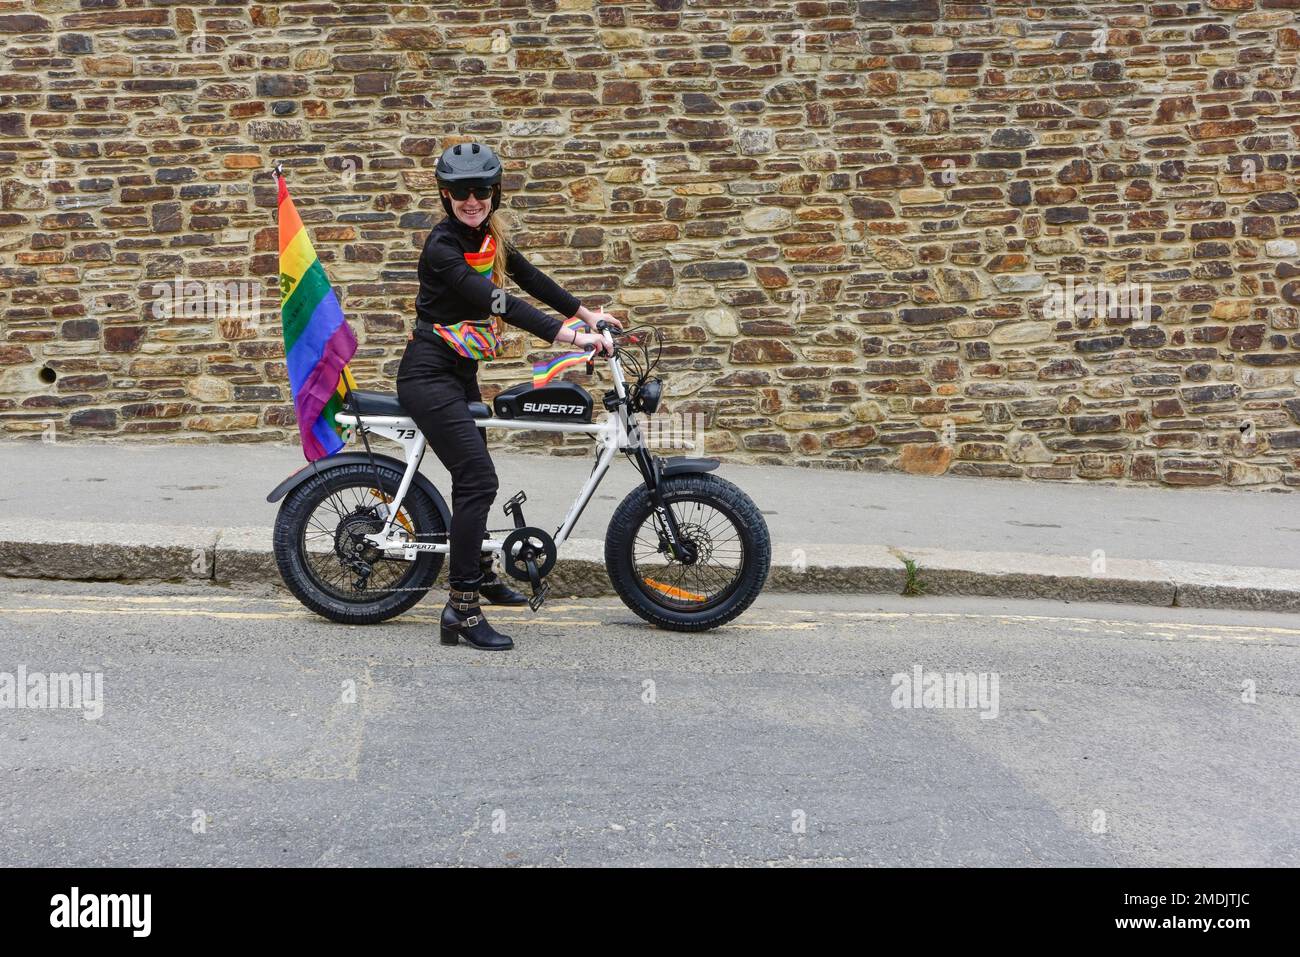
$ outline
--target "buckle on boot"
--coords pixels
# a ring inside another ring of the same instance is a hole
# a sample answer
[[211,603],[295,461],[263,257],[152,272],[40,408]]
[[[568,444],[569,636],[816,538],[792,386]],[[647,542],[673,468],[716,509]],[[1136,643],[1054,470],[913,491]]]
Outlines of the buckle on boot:
[[483,620],[482,615],[473,615],[466,618],[463,624],[464,627],[473,627]]
[[475,608],[479,606],[479,595],[477,591],[458,591],[450,588],[449,592],[448,605],[460,611],[467,611]]

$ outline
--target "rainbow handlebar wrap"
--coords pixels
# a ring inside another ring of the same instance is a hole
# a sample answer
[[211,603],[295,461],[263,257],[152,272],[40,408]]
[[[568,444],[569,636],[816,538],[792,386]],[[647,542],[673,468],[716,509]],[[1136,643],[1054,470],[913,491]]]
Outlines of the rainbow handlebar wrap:
[[282,174],[278,176],[278,204],[279,274],[285,359],[304,454],[309,462],[333,454],[343,448],[342,428],[334,417],[341,411],[346,389],[356,387],[347,364],[356,352],[357,343],[296,209]]

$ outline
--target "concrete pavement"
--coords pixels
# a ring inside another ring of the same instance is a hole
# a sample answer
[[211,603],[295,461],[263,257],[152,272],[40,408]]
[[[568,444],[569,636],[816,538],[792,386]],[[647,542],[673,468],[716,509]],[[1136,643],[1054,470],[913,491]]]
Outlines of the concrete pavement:
[[[1239,491],[1149,489],[727,465],[718,472],[747,491],[762,508],[774,540],[771,589],[804,592],[897,592],[903,587],[903,558],[917,560],[927,592],[1300,611],[1300,513],[1289,494]],[[295,447],[21,442],[0,442],[0,574],[22,577],[258,583],[277,580],[268,548],[276,507],[264,501],[267,491],[303,463]],[[639,478],[629,464],[619,460],[587,510],[552,579],[557,592],[578,595],[608,594],[600,540],[610,514]],[[503,499],[520,487],[530,495],[525,510],[530,523],[554,529],[590,469],[590,456],[567,458],[497,453]],[[446,494],[447,475],[430,455],[422,468]],[[510,523],[494,510],[493,527]]]

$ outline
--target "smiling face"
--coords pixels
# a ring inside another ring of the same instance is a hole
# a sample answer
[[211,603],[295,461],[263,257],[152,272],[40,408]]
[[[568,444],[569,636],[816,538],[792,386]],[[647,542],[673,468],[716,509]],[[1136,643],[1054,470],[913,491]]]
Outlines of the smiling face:
[[464,201],[457,200],[451,196],[449,191],[444,190],[443,194],[448,198],[455,216],[470,227],[478,227],[486,220],[491,211],[491,199],[480,200],[471,195]]

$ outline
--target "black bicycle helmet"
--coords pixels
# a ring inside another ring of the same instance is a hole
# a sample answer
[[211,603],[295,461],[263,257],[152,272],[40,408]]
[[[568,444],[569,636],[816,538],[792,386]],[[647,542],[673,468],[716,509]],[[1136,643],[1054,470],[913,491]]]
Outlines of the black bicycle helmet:
[[454,183],[495,187],[493,194],[491,208],[493,212],[498,208],[501,196],[502,163],[492,149],[479,143],[464,143],[449,147],[441,155],[436,165],[436,175],[442,203],[449,216],[453,213],[450,202],[441,192],[442,186],[449,186]]

